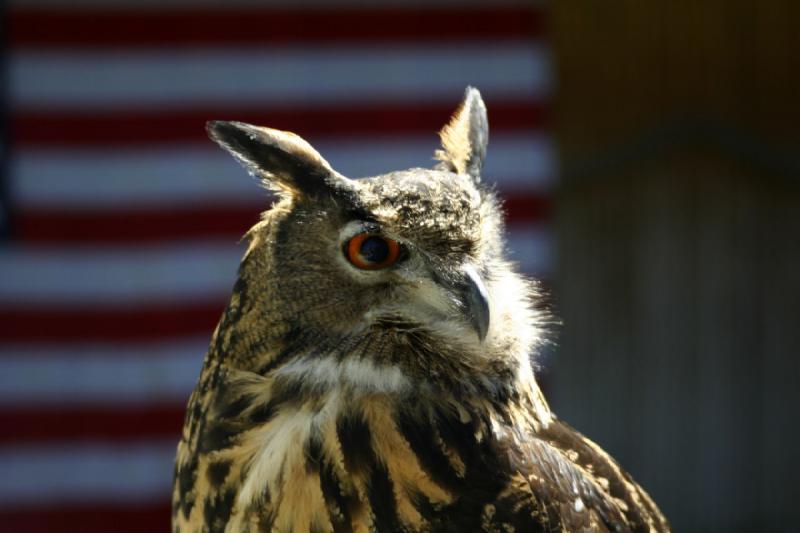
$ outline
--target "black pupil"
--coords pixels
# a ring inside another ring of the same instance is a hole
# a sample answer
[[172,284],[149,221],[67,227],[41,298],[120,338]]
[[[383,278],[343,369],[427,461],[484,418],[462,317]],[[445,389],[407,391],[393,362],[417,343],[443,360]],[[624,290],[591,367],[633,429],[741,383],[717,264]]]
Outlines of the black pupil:
[[362,242],[359,252],[364,261],[371,263],[380,263],[386,260],[390,254],[389,246],[383,238],[376,236],[370,236]]

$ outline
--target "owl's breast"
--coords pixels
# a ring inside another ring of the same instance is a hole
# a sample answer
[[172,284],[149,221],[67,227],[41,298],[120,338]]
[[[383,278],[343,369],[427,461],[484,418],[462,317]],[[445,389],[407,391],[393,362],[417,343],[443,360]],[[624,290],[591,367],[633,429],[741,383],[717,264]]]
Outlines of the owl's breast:
[[[230,531],[264,530],[284,531],[395,530],[400,527],[413,531],[429,530],[428,514],[453,502],[453,495],[445,486],[433,480],[404,435],[397,418],[398,407],[393,397],[380,393],[353,395],[336,387],[323,396],[272,407],[265,413],[263,406],[249,405],[238,414],[239,419],[261,420],[249,427],[242,424],[241,431],[224,439],[207,438],[232,430],[233,422],[223,416],[207,418],[200,443],[207,443],[192,454],[189,443],[182,443],[179,452],[174,501],[193,501],[188,513],[176,508],[175,522],[181,530],[201,529],[203,525]],[[454,470],[463,470],[463,461],[442,442],[440,447]],[[180,488],[180,479],[193,479],[191,488]],[[217,442],[215,449],[209,449],[208,442]]]

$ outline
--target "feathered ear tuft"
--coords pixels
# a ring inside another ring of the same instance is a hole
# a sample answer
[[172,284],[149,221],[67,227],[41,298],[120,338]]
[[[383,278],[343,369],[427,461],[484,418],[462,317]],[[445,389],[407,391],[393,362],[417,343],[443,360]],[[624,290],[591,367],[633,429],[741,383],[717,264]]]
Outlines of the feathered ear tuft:
[[435,158],[441,161],[440,166],[457,173],[465,173],[471,175],[476,181],[480,181],[480,173],[486,153],[488,141],[488,121],[486,108],[478,90],[472,87],[468,87],[465,92],[464,99],[450,121],[440,132],[442,149],[436,151]]
[[331,192],[347,187],[349,180],[334,171],[316,150],[302,138],[292,133],[248,124],[240,122],[210,121],[206,126],[209,137],[230,153],[253,175],[261,179],[268,189],[287,192],[297,197],[312,197]]

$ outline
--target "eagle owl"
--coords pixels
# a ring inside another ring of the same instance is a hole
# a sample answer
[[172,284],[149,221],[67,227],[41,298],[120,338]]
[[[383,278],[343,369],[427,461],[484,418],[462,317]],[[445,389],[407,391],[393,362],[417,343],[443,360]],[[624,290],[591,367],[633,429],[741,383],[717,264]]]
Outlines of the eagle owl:
[[552,414],[535,381],[530,358],[542,336],[542,317],[536,310],[537,286],[516,273],[504,253],[502,208],[495,192],[480,181],[488,138],[487,111],[478,91],[469,87],[462,104],[442,131],[435,169],[415,168],[357,180],[338,174],[306,141],[291,133],[235,122],[209,122],[208,134],[280,198],[247,235],[249,240],[230,299],[212,339],[198,383],[190,399],[176,461],[172,509],[174,531],[381,532],[408,531],[667,531],[668,525],[651,498],[603,451]]

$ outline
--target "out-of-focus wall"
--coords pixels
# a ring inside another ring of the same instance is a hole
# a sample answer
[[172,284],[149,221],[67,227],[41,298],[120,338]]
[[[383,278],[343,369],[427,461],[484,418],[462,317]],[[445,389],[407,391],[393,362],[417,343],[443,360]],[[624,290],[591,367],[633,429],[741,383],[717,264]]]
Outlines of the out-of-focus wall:
[[800,398],[800,103],[800,69],[798,64],[800,3],[716,0],[701,2],[554,2],[552,27],[559,83],[556,128],[563,170],[557,213],[559,261],[555,286],[557,310],[564,322],[558,355],[552,359],[553,403],[559,415],[605,446],[650,491],[679,531],[787,531],[795,529],[800,513],[794,501],[800,468],[796,459],[800,432],[795,424]]

